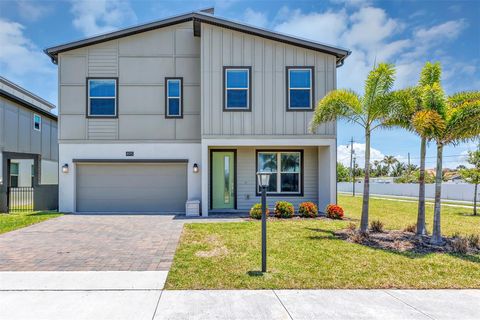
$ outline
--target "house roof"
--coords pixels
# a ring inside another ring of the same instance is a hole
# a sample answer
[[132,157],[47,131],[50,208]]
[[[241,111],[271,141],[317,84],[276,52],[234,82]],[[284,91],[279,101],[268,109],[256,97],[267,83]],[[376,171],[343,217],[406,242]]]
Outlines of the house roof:
[[49,111],[55,108],[56,106],[40,97],[16,84],[5,78],[0,76],[0,96],[9,100],[17,103],[33,111],[48,117],[56,121],[57,120],[57,116]]
[[[346,58],[351,54],[350,50],[309,40],[299,38],[265,29],[255,27],[242,23],[214,16],[212,8],[204,10],[183,14],[160,20],[92,37],[48,48],[43,51],[51,58],[53,63],[57,63],[58,54],[64,52],[120,38],[172,25],[190,21],[200,24],[205,23],[231,29],[238,31],[289,44],[333,55],[337,58],[337,67],[342,66]],[[199,28],[195,35],[200,35]]]

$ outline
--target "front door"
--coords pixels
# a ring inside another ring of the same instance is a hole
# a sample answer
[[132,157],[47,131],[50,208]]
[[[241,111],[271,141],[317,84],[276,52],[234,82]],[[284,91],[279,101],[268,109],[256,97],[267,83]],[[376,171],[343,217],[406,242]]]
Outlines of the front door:
[[235,203],[235,151],[212,151],[211,155],[212,159],[211,165],[212,179],[212,209],[235,209]]

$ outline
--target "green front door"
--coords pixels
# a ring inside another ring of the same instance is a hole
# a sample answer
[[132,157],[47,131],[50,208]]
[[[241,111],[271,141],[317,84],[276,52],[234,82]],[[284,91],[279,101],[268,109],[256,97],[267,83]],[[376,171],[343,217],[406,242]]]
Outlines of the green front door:
[[212,209],[234,209],[235,207],[235,154],[233,151],[212,151],[212,194]]

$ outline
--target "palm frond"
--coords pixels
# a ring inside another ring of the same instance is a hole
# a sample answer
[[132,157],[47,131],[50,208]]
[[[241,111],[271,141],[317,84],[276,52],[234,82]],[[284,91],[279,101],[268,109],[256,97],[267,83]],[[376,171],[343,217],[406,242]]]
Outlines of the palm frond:
[[459,92],[448,97],[447,101],[450,107],[455,108],[463,104],[480,100],[480,91],[462,91],[464,92]]
[[341,89],[329,92],[325,97],[320,100],[315,110],[309,129],[311,133],[323,122],[333,121],[338,118],[342,118],[357,123],[362,124],[361,118],[362,110],[359,96],[354,92],[350,90]]
[[419,135],[428,139],[437,139],[443,136],[445,132],[446,126],[446,122],[440,114],[434,110],[422,110],[416,112],[412,118],[412,125],[414,129]]
[[416,87],[411,87],[392,92],[389,97],[390,106],[389,110],[389,114],[387,114],[384,123],[385,126],[390,127],[396,126],[412,131],[412,127],[411,120],[413,116],[421,107],[421,99],[419,93],[419,89]]
[[369,110],[375,99],[380,96],[385,95],[389,93],[394,83],[395,79],[395,67],[391,64],[385,63],[381,63],[370,72],[365,82],[365,91],[363,105],[366,113],[370,113]]
[[445,138],[445,143],[456,142],[461,142],[479,138],[480,134],[480,100],[469,101],[468,99],[462,104],[458,101],[456,102],[457,106],[449,108],[448,112],[447,123]]
[[443,89],[440,84],[441,83],[436,82],[431,85],[426,85],[422,87],[422,100],[423,108],[429,110],[434,110],[444,118],[446,114],[446,98]]
[[438,62],[433,63],[431,62],[427,62],[422,69],[420,78],[419,83],[420,86],[425,86],[429,85],[430,86],[434,84],[435,83],[440,83],[441,75],[442,72],[440,63]]

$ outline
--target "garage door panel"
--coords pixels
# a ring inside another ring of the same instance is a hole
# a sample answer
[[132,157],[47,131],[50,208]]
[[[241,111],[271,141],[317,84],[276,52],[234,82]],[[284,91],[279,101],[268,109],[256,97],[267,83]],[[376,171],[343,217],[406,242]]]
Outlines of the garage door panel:
[[84,212],[183,212],[187,195],[187,167],[185,163],[137,164],[125,164],[78,164],[77,169],[77,211]]

